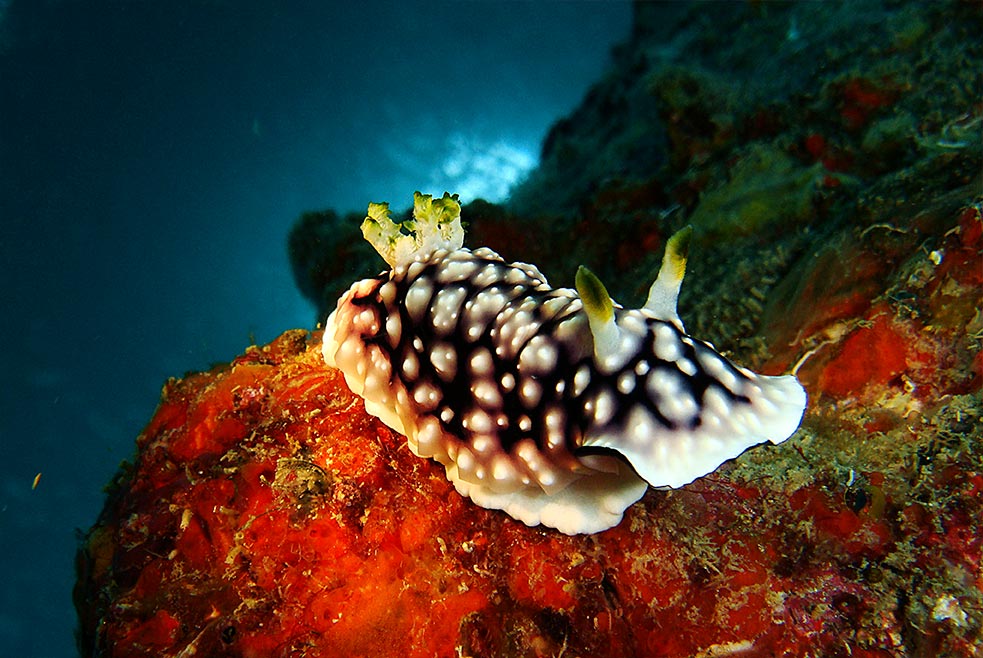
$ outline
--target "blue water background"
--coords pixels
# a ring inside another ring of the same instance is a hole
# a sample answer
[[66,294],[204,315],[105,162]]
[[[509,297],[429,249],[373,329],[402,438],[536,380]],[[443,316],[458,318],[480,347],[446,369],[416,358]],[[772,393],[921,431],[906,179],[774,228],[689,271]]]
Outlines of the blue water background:
[[0,0],[0,347],[3,351],[0,437],[0,656],[74,656],[72,587],[76,530],[93,524],[104,500],[101,488],[133,450],[133,440],[153,412],[164,379],[228,360],[253,342],[267,342],[285,329],[314,326],[313,310],[293,288],[284,237],[298,214],[310,209],[363,210],[372,199],[407,206],[414,190],[498,198],[535,160],[549,125],[575,106],[608,65],[610,48],[629,34],[631,6],[621,3],[471,3],[189,2]]

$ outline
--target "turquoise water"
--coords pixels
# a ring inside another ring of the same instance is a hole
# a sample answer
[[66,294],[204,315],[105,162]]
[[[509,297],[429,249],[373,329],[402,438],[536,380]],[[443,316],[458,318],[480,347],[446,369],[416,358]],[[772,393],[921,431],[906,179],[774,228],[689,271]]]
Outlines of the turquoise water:
[[535,162],[549,124],[573,109],[607,65],[609,49],[630,33],[629,4],[370,3],[359,10],[318,2],[14,2],[0,2],[0,301],[5,374],[0,404],[0,651],[0,656],[73,656],[71,588],[77,529],[92,525],[102,505],[102,487],[132,450],[134,439],[153,411],[164,379],[232,358],[253,341],[266,342],[288,328],[314,326],[314,312],[295,290],[286,253],[286,233],[299,214],[310,209],[363,210],[369,201],[410,199],[414,190],[497,198]]

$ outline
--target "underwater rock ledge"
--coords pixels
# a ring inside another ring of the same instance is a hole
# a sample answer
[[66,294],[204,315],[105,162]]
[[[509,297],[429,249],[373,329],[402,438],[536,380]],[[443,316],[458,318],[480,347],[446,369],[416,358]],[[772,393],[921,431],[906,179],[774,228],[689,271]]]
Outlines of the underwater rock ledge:
[[[679,491],[650,491],[617,527],[596,535],[571,537],[516,522],[500,512],[482,509],[456,494],[437,463],[412,456],[404,439],[364,412],[362,401],[348,390],[339,371],[323,366],[319,335],[295,329],[221,367],[167,382],[155,415],[140,437],[135,463],[124,467],[113,484],[105,509],[80,546],[75,598],[80,617],[79,642],[83,656],[203,655],[542,656],[691,656],[743,650],[748,655],[837,655],[847,641],[856,656],[965,655],[979,638],[980,521],[983,475],[969,463],[979,458],[954,446],[956,432],[968,432],[979,399],[953,395],[935,418],[937,432],[917,453],[920,459],[947,460],[947,467],[925,474],[912,464],[918,494],[899,498],[895,473],[814,473],[810,464],[820,434],[835,433],[851,422],[879,423],[870,440],[897,441],[898,430],[849,408],[833,419],[834,403],[810,410],[802,434],[759,455],[747,453],[734,464]],[[921,445],[905,426],[899,434]]]
[[[983,107],[979,104],[980,6],[973,3],[886,3],[755,3],[683,6],[677,20],[664,21],[656,3],[639,3],[632,40],[618,51],[617,66],[543,144],[543,164],[506,207],[474,201],[462,210],[473,243],[540,265],[556,285],[571,285],[576,266],[587,264],[625,301],[637,297],[667,237],[684,223],[696,223],[695,251],[679,313],[691,330],[762,373],[796,372],[811,400],[801,430],[780,446],[750,452],[679,491],[649,491],[610,531],[574,537],[520,523],[456,495],[439,464],[412,456],[404,439],[374,419],[320,356],[321,333],[292,330],[220,367],[168,382],[153,419],[138,439],[136,457],[113,481],[103,513],[79,545],[76,594],[81,655],[100,656],[694,656],[969,657],[983,644],[983,199]],[[356,232],[362,215],[344,217],[314,212],[299,223],[291,242],[298,284],[324,317],[351,281],[382,267]]]

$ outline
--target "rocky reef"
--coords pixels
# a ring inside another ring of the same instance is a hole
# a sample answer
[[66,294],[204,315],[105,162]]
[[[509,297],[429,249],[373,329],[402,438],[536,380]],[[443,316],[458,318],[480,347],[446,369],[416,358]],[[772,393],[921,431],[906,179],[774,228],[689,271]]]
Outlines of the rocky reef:
[[[576,265],[588,264],[626,304],[641,300],[668,235],[692,223],[695,237],[679,310],[689,329],[741,362],[768,374],[795,371],[811,397],[800,432],[782,445],[750,452],[681,490],[649,491],[611,531],[571,537],[527,526],[458,497],[438,464],[412,456],[404,439],[367,414],[338,371],[323,366],[319,331],[294,330],[221,366],[166,383],[159,407],[112,484],[104,511],[80,544],[76,593],[83,656],[778,656],[979,656],[983,638],[983,118],[979,3],[873,3],[637,5],[633,35],[615,54],[615,66],[544,142],[541,165],[504,206],[475,201],[462,209],[472,244],[539,265],[555,285],[571,285]],[[305,215],[290,239],[299,286],[318,307],[319,322],[353,279],[383,268],[357,233],[359,219],[327,212]]]

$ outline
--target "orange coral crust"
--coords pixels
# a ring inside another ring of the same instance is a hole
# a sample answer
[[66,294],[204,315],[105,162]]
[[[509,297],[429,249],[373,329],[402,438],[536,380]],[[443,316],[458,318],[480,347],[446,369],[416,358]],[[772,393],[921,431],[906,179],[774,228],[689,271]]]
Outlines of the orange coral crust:
[[[101,518],[82,548],[77,593],[84,656],[174,656],[194,649],[198,655],[552,656],[565,650],[572,655],[611,656],[637,655],[692,656],[718,645],[750,646],[755,655],[806,655],[841,646],[846,637],[868,656],[888,656],[904,620],[883,606],[870,571],[899,559],[902,544],[927,580],[954,567],[976,574],[980,561],[978,478],[950,471],[936,485],[951,491],[952,507],[932,512],[912,500],[894,521],[885,511],[884,476],[870,475],[868,488],[847,497],[839,484],[821,481],[784,490],[780,478],[752,484],[715,475],[677,492],[650,492],[620,526],[595,536],[569,536],[523,525],[498,512],[481,509],[455,494],[438,464],[414,457],[400,437],[369,416],[335,370],[322,366],[318,337],[295,330],[212,371],[169,382],[156,415],[140,438],[137,462],[118,482]],[[943,620],[926,630],[931,646],[960,647]]]

